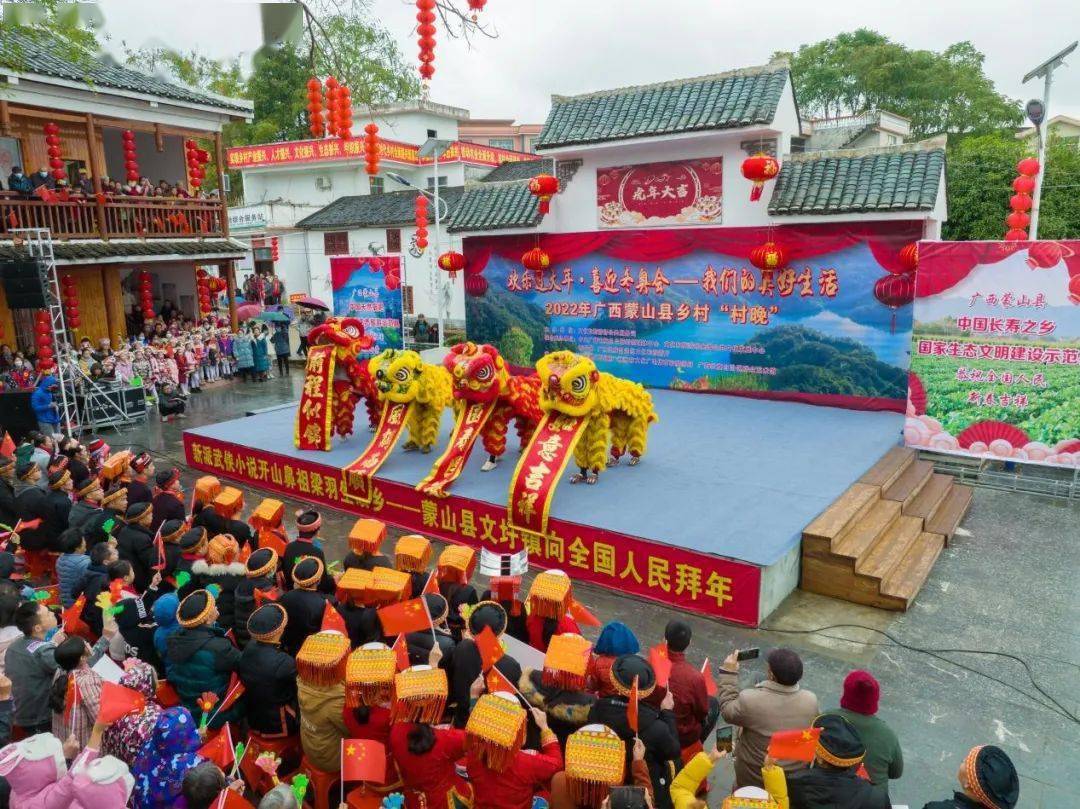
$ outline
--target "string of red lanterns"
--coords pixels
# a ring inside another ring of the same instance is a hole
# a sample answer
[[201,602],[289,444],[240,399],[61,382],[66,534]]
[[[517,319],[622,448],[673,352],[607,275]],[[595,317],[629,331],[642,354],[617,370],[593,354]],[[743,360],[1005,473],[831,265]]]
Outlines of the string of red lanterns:
[[321,81],[317,77],[313,77],[307,81],[307,91],[308,101],[307,108],[309,123],[309,130],[314,137],[319,138],[324,136],[326,129],[323,111],[323,93]]
[[351,128],[353,123],[353,117],[351,101],[351,91],[349,87],[344,84],[339,87],[339,96],[337,109],[338,117],[338,136],[343,140],[348,140],[352,138]]
[[130,130],[124,130],[121,135],[126,179],[130,182],[137,182],[140,178],[139,166],[137,160],[135,137],[135,133]]
[[53,122],[48,122],[43,127],[46,145],[46,151],[52,176],[56,181],[66,179],[67,175],[62,157],[59,134],[60,130],[59,125]]
[[416,17],[418,24],[417,29],[419,52],[419,72],[425,84],[433,77],[435,71],[434,66],[435,55],[434,50],[436,42],[435,37],[436,29],[435,24],[436,16],[434,12],[436,5],[436,0],[416,0],[416,6],[418,10]]
[[1017,168],[1018,176],[1013,180],[1012,187],[1015,193],[1010,199],[1009,203],[1011,211],[1007,216],[1005,220],[1008,229],[1004,238],[1008,241],[1024,241],[1028,240],[1027,228],[1030,223],[1030,211],[1033,204],[1032,194],[1036,186],[1035,178],[1040,170],[1040,163],[1034,158],[1029,157],[1018,161]]
[[190,189],[198,189],[206,177],[206,168],[210,160],[209,152],[199,147],[197,141],[188,138],[185,142],[185,148],[189,182]]
[[141,302],[141,310],[145,320],[149,320],[153,319],[155,315],[153,304],[153,284],[151,274],[145,270],[139,272],[139,279]]
[[212,309],[211,291],[209,274],[205,269],[200,267],[196,271],[196,286],[200,312],[204,316],[210,313]]
[[53,369],[55,356],[53,330],[51,316],[47,310],[37,310],[35,317],[35,330],[37,350],[37,363],[39,372],[44,372]]
[[366,171],[370,176],[377,175],[379,168],[379,160],[378,141],[377,134],[379,130],[378,126],[374,123],[370,123],[365,126],[364,147],[365,151]]
[[61,277],[61,285],[63,308],[67,326],[74,331],[80,327],[80,314],[76,277],[70,274],[66,274]]
[[744,177],[752,182],[752,188],[749,201],[758,201],[762,195],[764,183],[775,178],[779,172],[780,168],[778,161],[772,156],[763,153],[759,153],[745,159],[741,165],[741,172]]
[[428,245],[428,232],[427,228],[428,216],[428,199],[422,194],[418,194],[415,200],[415,223],[416,227],[415,244],[418,250],[422,253]]
[[280,251],[279,236],[272,236],[270,245],[271,253],[271,258],[272,262],[277,263],[280,259]]
[[327,114],[327,124],[326,129],[329,135],[333,137],[338,136],[338,130],[337,123],[338,119],[337,112],[337,108],[339,101],[339,95],[340,85],[337,79],[333,76],[328,76],[325,81]]

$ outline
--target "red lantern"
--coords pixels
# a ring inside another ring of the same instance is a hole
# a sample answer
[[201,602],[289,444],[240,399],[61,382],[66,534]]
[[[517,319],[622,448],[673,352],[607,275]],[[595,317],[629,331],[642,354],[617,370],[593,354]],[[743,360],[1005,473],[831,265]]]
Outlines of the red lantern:
[[80,325],[80,319],[77,312],[68,318],[68,326],[72,329],[79,329]]
[[1032,177],[1037,176],[1041,168],[1039,162],[1036,158],[1028,157],[1019,161],[1016,168],[1018,173],[1023,176]]
[[779,162],[771,156],[763,153],[759,153],[744,160],[741,165],[741,171],[744,177],[753,183],[750,198],[751,202],[759,200],[762,194],[764,183],[775,178],[779,171]]
[[1033,269],[1047,269],[1056,266],[1062,258],[1064,253],[1061,245],[1055,242],[1043,241],[1035,241],[1028,249],[1028,256],[1026,263]]
[[45,136],[45,140],[47,147],[55,148],[60,146],[60,139],[58,135],[48,134]]
[[1026,229],[1030,223],[1030,215],[1021,211],[1013,211],[1005,217],[1005,222],[1008,228],[1013,230],[1020,229]]
[[1021,194],[1030,194],[1034,191],[1036,183],[1034,179],[1030,177],[1022,175],[1013,180],[1012,187],[1015,192]]
[[378,173],[379,161],[378,138],[377,139],[378,127],[375,123],[369,123],[365,128],[364,144],[365,150],[366,170],[369,175],[373,176]]
[[275,236],[271,238],[271,258],[274,263],[280,261],[279,238]]
[[1026,230],[1020,229],[1011,229],[1006,232],[1004,239],[1007,241],[1024,241],[1028,240],[1028,234]]
[[484,8],[488,0],[468,0],[468,6],[472,12],[472,19],[474,23],[477,22],[478,15]]
[[550,268],[551,264],[550,255],[540,247],[534,247],[523,254],[521,260],[523,266],[534,273],[538,279],[542,276],[545,271]]
[[466,276],[464,283],[465,290],[467,294],[473,297],[482,297],[486,292],[488,288],[488,283],[486,279],[483,275]]
[[913,242],[904,246],[899,253],[899,260],[904,272],[913,272],[917,269],[918,263],[918,242]]
[[325,120],[323,114],[323,104],[322,85],[318,78],[313,77],[307,81],[308,99],[308,114],[311,133],[316,137],[321,137],[325,131]]
[[457,272],[463,270],[466,262],[464,255],[458,252],[453,251],[449,251],[440,255],[437,260],[437,266],[442,270],[448,272],[451,279],[456,279]]
[[914,299],[915,289],[914,277],[913,273],[904,273],[902,274],[890,274],[882,277],[875,283],[873,294],[877,300],[892,310],[891,331],[895,333],[896,309],[911,303]]
[[417,28],[419,52],[419,71],[422,78],[426,83],[434,76],[434,51],[436,30],[434,25],[436,18],[434,11],[436,0],[416,0],[416,6],[418,10],[416,17],[418,24]]
[[559,192],[559,180],[554,176],[546,174],[539,174],[530,179],[529,184],[529,190],[539,201],[539,210],[542,215],[546,215],[550,209],[550,200],[555,194]]
[[773,270],[782,269],[786,263],[786,254],[780,246],[770,241],[750,251],[749,258],[751,264],[762,270]]
[[46,135],[58,135],[60,131],[59,127],[56,123],[52,122],[47,122],[43,128]]
[[1014,211],[1026,212],[1030,210],[1032,206],[1032,199],[1029,194],[1014,194],[1010,199],[1010,208]]

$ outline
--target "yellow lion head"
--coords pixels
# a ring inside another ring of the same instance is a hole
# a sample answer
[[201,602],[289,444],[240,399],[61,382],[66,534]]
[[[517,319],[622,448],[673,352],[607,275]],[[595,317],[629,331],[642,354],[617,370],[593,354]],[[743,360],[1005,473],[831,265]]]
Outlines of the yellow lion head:
[[545,412],[553,411],[576,417],[582,417],[600,406],[598,385],[600,374],[594,362],[587,357],[568,351],[556,351],[537,360],[536,367],[541,384],[540,405]]
[[467,342],[453,346],[442,362],[451,375],[454,397],[470,402],[488,402],[500,395],[506,384],[509,376],[504,360],[493,346]]
[[397,403],[408,403],[416,400],[420,392],[422,371],[424,363],[417,351],[388,349],[370,359],[368,368],[382,399]]

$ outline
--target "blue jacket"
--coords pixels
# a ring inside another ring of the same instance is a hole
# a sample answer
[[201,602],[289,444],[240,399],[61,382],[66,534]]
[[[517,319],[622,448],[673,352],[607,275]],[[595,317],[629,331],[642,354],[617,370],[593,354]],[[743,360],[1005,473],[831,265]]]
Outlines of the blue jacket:
[[254,364],[252,342],[250,336],[238,335],[233,339],[233,354],[236,359],[239,368],[251,368]]
[[[167,639],[167,662],[168,680],[174,686],[184,706],[195,715],[200,715],[198,700],[201,694],[207,691],[214,692],[220,699],[225,697],[232,672],[236,670],[241,656],[240,652],[225,636],[225,631],[216,625],[205,625],[192,628],[182,628]],[[228,710],[219,712],[209,726],[215,729],[241,715],[239,705]]]
[[176,593],[165,593],[154,602],[152,610],[157,627],[154,633],[154,646],[168,674],[169,662],[167,658],[167,638],[180,629],[176,615],[179,599]]
[[71,607],[75,601],[74,591],[79,587],[90,563],[90,557],[86,554],[72,554],[64,553],[59,556],[56,562],[56,570],[61,602],[65,608]]
[[39,380],[36,388],[31,397],[31,405],[38,421],[49,424],[58,425],[60,420],[58,411],[54,403],[53,394],[47,389],[58,384],[56,376],[46,375]]

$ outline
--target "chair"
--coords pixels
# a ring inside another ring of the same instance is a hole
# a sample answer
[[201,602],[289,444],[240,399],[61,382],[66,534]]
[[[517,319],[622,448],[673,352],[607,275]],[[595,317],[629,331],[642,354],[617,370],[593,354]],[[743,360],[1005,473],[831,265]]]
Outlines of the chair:
[[[247,751],[240,765],[240,769],[244,779],[253,792],[260,795],[270,790],[273,786],[270,776],[256,765],[257,758],[264,752],[272,752],[284,761],[288,758],[293,758],[293,763],[301,753],[299,736],[267,737],[253,731],[250,734]],[[278,779],[284,781],[292,775],[293,771],[278,771]]]
[[330,791],[340,783],[340,772],[328,772],[315,767],[304,754],[301,761],[300,771],[308,777],[309,781],[308,793],[305,797],[304,805],[313,807],[313,809],[331,809]]
[[349,809],[379,809],[382,803],[383,795],[362,785],[347,793],[346,804]]

